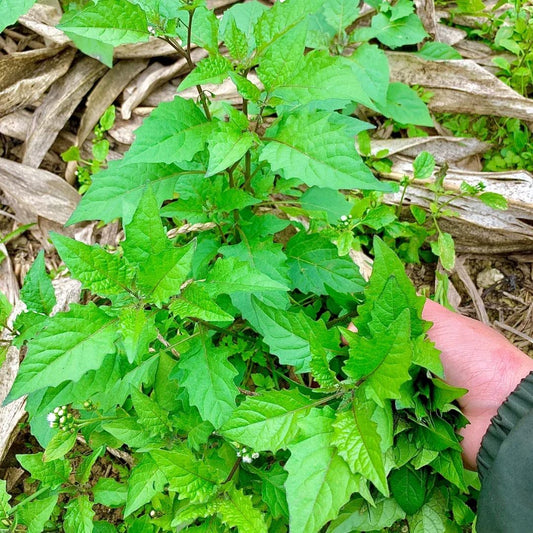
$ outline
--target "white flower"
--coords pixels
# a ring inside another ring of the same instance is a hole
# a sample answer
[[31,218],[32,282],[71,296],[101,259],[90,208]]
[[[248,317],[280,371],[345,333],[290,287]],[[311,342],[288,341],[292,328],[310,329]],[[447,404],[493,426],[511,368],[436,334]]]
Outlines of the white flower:
[[249,455],[245,455],[244,457],[243,455],[242,461],[243,463],[247,463],[248,464],[252,463],[253,459]]
[[52,412],[47,415],[47,421],[50,423],[52,423],[56,421],[56,414],[55,414]]
[[340,218],[341,221],[344,222],[348,220],[346,219],[348,219],[346,215],[342,215]]
[[261,455],[257,452],[253,452],[251,456],[254,460],[259,458],[260,456]]

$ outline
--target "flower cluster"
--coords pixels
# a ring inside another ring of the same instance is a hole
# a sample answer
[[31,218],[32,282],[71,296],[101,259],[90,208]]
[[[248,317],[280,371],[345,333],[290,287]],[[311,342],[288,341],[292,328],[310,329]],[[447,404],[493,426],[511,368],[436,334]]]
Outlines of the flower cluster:
[[77,422],[73,414],[69,410],[68,406],[61,406],[55,408],[52,412],[47,415],[47,420],[51,428],[58,428],[63,431],[69,431],[73,432]]
[[352,215],[343,215],[340,217],[340,221],[339,226],[344,227],[346,228],[350,226],[352,219]]
[[246,447],[242,447],[239,443],[233,441],[232,445],[236,448],[236,457],[242,458],[242,462],[247,464],[251,464],[254,460],[260,458],[260,454],[257,452],[250,452]]

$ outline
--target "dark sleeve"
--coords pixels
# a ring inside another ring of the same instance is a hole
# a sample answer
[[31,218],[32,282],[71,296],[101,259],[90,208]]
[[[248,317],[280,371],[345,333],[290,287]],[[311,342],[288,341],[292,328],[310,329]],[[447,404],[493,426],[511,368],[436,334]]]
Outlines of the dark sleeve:
[[524,533],[533,531],[533,373],[530,373],[520,384],[499,409],[484,437],[477,459],[478,470],[481,480],[481,489],[478,505],[477,533]]

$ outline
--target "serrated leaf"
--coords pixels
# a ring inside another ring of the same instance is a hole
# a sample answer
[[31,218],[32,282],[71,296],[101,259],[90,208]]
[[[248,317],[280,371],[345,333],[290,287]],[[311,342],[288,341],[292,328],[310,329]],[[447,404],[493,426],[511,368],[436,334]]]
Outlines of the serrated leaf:
[[239,92],[243,98],[247,99],[253,102],[258,102],[261,97],[261,92],[259,88],[253,83],[251,81],[236,73],[230,73],[230,77]]
[[222,172],[241,159],[252,146],[254,142],[254,136],[248,131],[243,131],[231,123],[222,123],[217,131],[212,134],[208,141],[209,162],[206,177]]
[[378,432],[377,425],[372,419],[376,406],[374,402],[356,399],[349,410],[338,413],[334,422],[332,444],[336,446],[338,453],[346,462],[354,474],[359,474],[372,482],[385,496],[389,495],[384,459],[384,455],[381,449],[381,438]]
[[130,223],[125,227],[126,239],[123,244],[124,256],[130,263],[138,268],[137,285],[142,291],[144,295],[158,305],[165,302],[172,296],[179,293],[181,285],[190,271],[194,253],[195,241],[191,241],[186,245],[179,248],[174,246],[166,236],[159,214],[159,206],[153,191],[149,188],[145,193]]
[[415,470],[408,466],[402,468],[391,472],[389,476],[389,481],[392,494],[402,509],[409,515],[416,513],[421,508],[425,501],[426,493],[426,487],[427,473],[423,470]]
[[19,17],[27,13],[36,2],[36,0],[3,0],[0,6],[0,32],[3,32],[6,27],[15,23]]
[[506,210],[508,207],[508,203],[505,197],[498,193],[489,192],[485,192],[479,195],[479,199],[485,204],[490,207],[494,209],[502,210]]
[[286,448],[296,437],[299,431],[298,421],[307,415],[313,402],[295,390],[266,391],[259,396],[247,397],[232,414],[223,426],[220,431],[227,439],[236,441],[252,448],[257,451],[276,451]]
[[223,523],[232,528],[235,527],[241,533],[268,533],[268,529],[266,524],[264,515],[256,508],[253,505],[251,497],[246,495],[240,490],[232,488],[225,493],[223,497],[217,503],[217,511]]
[[147,454],[143,454],[139,463],[132,468],[128,481],[128,489],[126,503],[124,510],[124,516],[125,518],[145,504],[150,502],[154,495],[162,491],[166,481],[165,477],[152,457]]
[[27,526],[27,533],[42,533],[44,529],[45,524],[49,519],[57,503],[58,495],[52,495],[42,499],[38,499],[27,503],[17,510],[17,518],[20,524]]
[[338,350],[339,339],[334,330],[327,330],[325,323],[320,320],[314,321],[302,311],[297,312],[287,311],[267,305],[259,300],[256,296],[252,296],[252,303],[255,313],[252,322],[255,328],[263,335],[265,343],[269,346],[271,353],[277,356],[282,364],[294,366],[296,372],[308,372],[310,368],[310,363],[313,351],[324,349],[334,352]]
[[46,329],[29,342],[27,354],[21,365],[16,379],[6,401],[11,401],[23,395],[46,387],[58,385],[66,380],[77,381],[88,371],[99,367],[107,354],[115,353],[115,344],[117,320],[111,318],[100,308],[91,302],[85,306],[71,303],[69,312],[59,313],[48,320]]
[[393,20],[383,13],[379,13],[372,18],[371,27],[373,31],[373,37],[378,39],[382,43],[391,48],[396,48],[412,44],[416,44],[426,38],[427,34],[420,20],[417,15],[413,14]]
[[212,423],[215,428],[219,428],[230,416],[236,407],[235,401],[238,391],[234,381],[237,371],[228,360],[228,349],[214,346],[205,331],[201,331],[200,335],[191,340],[189,350],[183,353],[179,362],[179,368],[184,374],[181,384],[188,392],[190,403],[197,407],[203,419]]
[[239,292],[256,293],[260,287],[261,292],[270,291],[287,291],[288,287],[274,280],[256,269],[252,268],[249,264],[234,257],[229,257],[226,259],[219,259],[209,273],[206,282],[205,289],[212,297],[222,294],[231,294]]
[[47,462],[63,458],[74,446],[76,444],[77,432],[59,430],[52,438],[46,447],[43,457],[43,461]]
[[205,84],[221,84],[229,75],[232,70],[232,66],[230,60],[219,54],[212,55],[202,60],[197,64],[195,69],[180,83],[178,90],[181,91],[193,86]]
[[157,337],[157,329],[155,325],[155,316],[142,309],[127,307],[120,310],[119,328],[122,346],[130,363],[136,362],[140,362],[143,355],[147,353],[150,345]]
[[102,426],[105,431],[131,448],[138,449],[146,449],[159,448],[164,445],[164,441],[157,437],[148,435],[134,417],[123,417],[104,423]]
[[288,258],[289,272],[294,287],[305,293],[328,295],[328,287],[342,293],[358,293],[362,292],[365,282],[354,262],[348,257],[340,257],[336,246],[323,236],[318,234],[307,234],[302,231],[293,237],[287,244],[286,253]]
[[149,183],[160,205],[163,201],[172,198],[178,181],[184,176],[192,174],[190,170],[183,170],[175,165],[171,165],[159,163],[137,163],[129,164],[127,160],[110,161],[108,168],[95,174],[92,178],[92,184],[86,194],[83,195],[76,209],[69,219],[68,224],[72,224],[80,221],[97,219],[109,223],[114,219],[121,217],[124,225],[129,224]]
[[184,319],[191,317],[210,322],[229,321],[233,321],[233,317],[217,305],[209,295],[209,293],[200,285],[193,283],[185,288],[179,296],[171,302],[169,308],[172,313]]
[[191,161],[197,152],[203,150],[208,139],[216,126],[215,122],[208,121],[198,106],[192,101],[176,96],[172,102],[163,102],[144,120],[143,124],[136,132],[136,137],[125,159],[126,163],[165,163],[170,164]]
[[131,284],[131,274],[128,270],[126,263],[116,254],[110,254],[97,245],[90,246],[60,234],[52,232],[51,239],[59,254],[74,278],[80,280],[84,288],[102,296],[110,296],[120,294]]
[[324,524],[336,517],[340,508],[347,502],[351,495],[357,488],[357,479],[350,471],[349,467],[337,453],[332,445],[333,430],[332,425],[333,419],[318,411],[309,423],[313,425],[312,435],[305,439],[290,446],[291,456],[285,466],[288,476],[285,484],[290,517],[289,524],[291,533],[305,533],[319,531]]
[[65,533],[93,533],[93,519],[95,515],[94,511],[92,509],[92,503],[87,495],[78,495],[75,499],[71,500],[67,506],[67,510],[64,519],[63,525]]
[[126,504],[127,485],[123,484],[112,478],[100,478],[92,489],[94,497],[94,503],[99,503],[111,508],[120,507]]
[[410,342],[410,331],[409,312],[406,308],[385,330],[380,328],[378,333],[370,338],[355,334],[350,340],[350,355],[344,366],[344,370],[348,376],[361,383],[368,398],[372,398],[379,405],[383,405],[383,399],[401,399],[401,386],[410,380],[409,368],[412,360],[412,350]]
[[415,533],[443,533],[447,531],[446,524],[448,520],[444,513],[444,511],[438,503],[434,500],[430,500],[420,509],[413,516],[408,518],[409,528],[410,532]]
[[44,251],[40,251],[30,269],[25,277],[23,286],[19,295],[29,311],[34,311],[38,313],[50,314],[56,303],[56,299],[54,289],[50,278],[47,276],[44,259]]
[[430,464],[430,466],[447,480],[464,492],[468,491],[464,476],[464,468],[461,456],[461,452],[452,449],[441,451],[438,455]]
[[265,132],[267,142],[260,155],[260,160],[269,162],[274,172],[279,172],[286,179],[296,177],[308,185],[336,189],[388,190],[389,186],[378,181],[362,161],[355,148],[353,138],[346,130],[346,123],[339,123],[329,112],[300,112],[286,116]]
[[68,481],[71,470],[70,463],[66,460],[61,459],[44,462],[43,457],[43,452],[27,455],[17,455],[16,458],[23,468],[29,472],[32,478],[41,481],[42,486],[48,486],[53,489],[60,486]]
[[260,59],[257,75],[263,84],[267,93],[271,92],[277,87],[283,85],[288,81],[293,79],[294,75],[303,59],[303,55],[307,31],[307,25],[306,21],[302,21],[286,33],[281,36],[272,44],[267,48]]
[[213,471],[206,463],[199,461],[189,449],[182,445],[180,448],[168,451],[164,450],[152,450],[150,454],[167,480],[168,482],[168,491],[178,492],[178,499],[188,499],[194,503],[206,502],[217,490],[217,486],[216,479],[213,479]]
[[132,387],[131,392],[131,396],[135,412],[138,418],[138,422],[147,433],[151,436],[163,436],[168,434],[171,430],[169,426],[169,413],[158,405],[154,400]]
[[141,8],[125,0],[119,3],[114,0],[101,0],[97,3],[91,2],[80,10],[73,10],[66,13],[63,17],[58,27],[77,44],[80,49],[94,56],[99,50],[94,46],[101,43],[105,46],[101,50],[102,56],[98,58],[108,66],[112,67],[112,48],[109,55],[110,48],[125,44],[141,42],[146,42],[150,37],[146,15]]
[[[243,61],[248,56],[249,50],[248,37],[237,25],[234,19],[230,18],[224,26],[224,31],[222,34],[222,38],[231,56],[235,59]],[[226,18],[226,12],[223,18]],[[230,13],[229,17],[231,17]]]
[[393,498],[385,499],[375,502],[374,506],[371,505],[362,498],[358,498],[349,502],[342,510],[338,517],[332,521],[326,533],[351,533],[355,531],[381,531],[382,529],[391,527],[398,521],[405,518],[405,513]]
[[269,508],[271,513],[274,518],[283,518],[288,519],[289,515],[285,489],[284,485],[287,478],[287,472],[283,469],[279,463],[275,463],[270,469],[266,471],[257,469],[252,470],[261,478],[261,490],[262,498]]

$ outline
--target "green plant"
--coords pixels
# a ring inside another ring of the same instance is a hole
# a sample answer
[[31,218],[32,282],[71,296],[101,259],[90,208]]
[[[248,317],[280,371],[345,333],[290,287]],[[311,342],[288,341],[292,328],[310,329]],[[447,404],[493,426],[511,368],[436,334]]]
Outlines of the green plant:
[[80,194],[84,194],[89,188],[92,182],[92,175],[96,173],[105,165],[109,152],[109,142],[105,137],[105,132],[112,128],[115,120],[115,108],[112,104],[105,112],[94,129],[94,136],[91,149],[93,157],[91,160],[84,160],[81,156],[79,147],[73,146],[61,154],[62,159],[67,162],[71,161],[75,161],[79,163],[76,170],[76,175],[80,186],[78,190]]
[[[466,422],[452,402],[464,392],[445,385],[438,353],[425,336],[429,325],[420,318],[425,298],[417,296],[397,255],[377,236],[371,241],[375,259],[372,277],[367,284],[347,254],[354,242],[350,222],[372,196],[395,188],[376,179],[354,148],[355,135],[372,127],[348,114],[357,102],[404,123],[431,125],[431,117],[414,90],[390,81],[386,54],[376,46],[363,41],[376,38],[388,46],[411,44],[424,38],[409,1],[380,5],[368,31],[349,30],[359,14],[354,2],[345,0],[288,0],[269,9],[257,2],[234,5],[220,20],[199,1],[101,0],[65,15],[60,27],[85,51],[111,63],[113,46],[157,36],[168,41],[193,69],[179,87],[197,87],[198,103],[178,97],[159,106],[143,123],[127,156],[97,174],[69,222],[122,219],[125,237],[116,251],[87,245],[56,233],[50,237],[63,261],[86,291],[85,304],[72,304],[69,310],[50,316],[56,298],[41,253],[29,272],[20,295],[28,310],[16,318],[16,345],[28,348],[7,402],[26,394],[31,430],[46,451],[17,457],[36,483],[36,491],[13,502],[0,482],[0,518],[12,532],[20,526],[41,532],[51,518],[67,532],[103,532],[229,531],[235,527],[240,533],[375,530],[404,525],[425,533],[468,530],[475,514],[469,506],[477,491],[477,478],[463,469],[457,428]],[[132,468],[116,468],[115,477],[91,480],[91,469],[108,447],[122,449],[132,456]],[[220,82],[230,77],[242,97],[242,110],[210,102],[201,85]],[[95,504],[123,510],[118,525],[95,520]],[[194,66],[190,55],[193,43],[203,47],[210,55]],[[80,434],[90,449],[79,463],[76,441]],[[354,51],[339,54],[345,40],[359,44]],[[261,89],[247,77],[256,67]],[[363,191],[363,197],[341,192],[346,189]],[[220,55],[219,40],[224,42],[229,55]],[[345,329],[352,320],[359,333]]]

